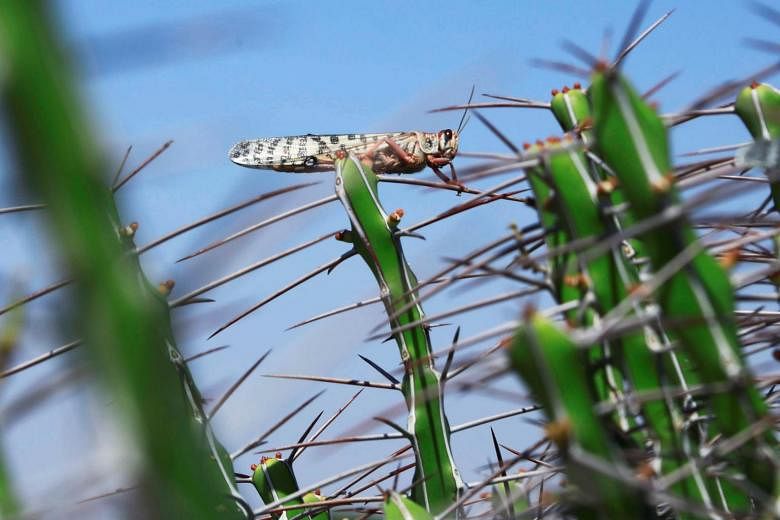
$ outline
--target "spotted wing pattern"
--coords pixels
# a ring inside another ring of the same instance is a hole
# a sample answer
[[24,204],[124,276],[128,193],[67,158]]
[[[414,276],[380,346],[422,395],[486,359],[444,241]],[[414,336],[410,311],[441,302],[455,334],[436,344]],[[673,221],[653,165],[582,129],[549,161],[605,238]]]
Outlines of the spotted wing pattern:
[[242,141],[233,146],[229,153],[230,160],[239,165],[247,167],[288,172],[311,172],[332,171],[337,151],[360,154],[376,143],[386,138],[392,139],[403,146],[406,142],[416,138],[414,132],[390,132],[392,133],[361,134],[305,135],[282,137],[264,138]]

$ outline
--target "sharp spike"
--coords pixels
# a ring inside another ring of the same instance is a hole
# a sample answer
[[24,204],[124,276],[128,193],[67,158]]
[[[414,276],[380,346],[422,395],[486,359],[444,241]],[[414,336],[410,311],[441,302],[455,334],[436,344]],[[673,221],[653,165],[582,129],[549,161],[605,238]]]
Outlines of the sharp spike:
[[266,358],[270,353],[272,349],[269,349],[255,361],[255,363],[246,370],[227,390],[218,400],[210,412],[207,416],[208,420],[211,421],[215,415],[224,404],[240,386],[251,374]]
[[358,355],[361,359],[378,372],[394,385],[400,385],[400,381],[372,360],[358,353]]
[[750,8],[753,12],[769,21],[774,24],[780,26],[780,11],[765,4],[761,2],[751,1],[749,4]]
[[305,448],[321,446],[328,446],[340,444],[347,444],[359,442],[370,442],[388,440],[396,440],[408,437],[408,433],[404,435],[397,433],[385,433],[381,434],[375,434],[347,436],[331,439],[304,442],[278,446],[271,448],[265,449],[255,452],[257,454],[270,453],[274,453],[297,448]]
[[345,306],[334,309],[299,322],[287,328],[286,330],[291,330],[310,323],[332,316],[369,305],[381,302],[381,297],[376,297],[361,301]]
[[636,47],[671,15],[674,11],[673,9],[667,12],[654,22],[630,43],[629,40],[633,38],[646,13],[650,3],[650,1],[642,0],[638,5],[627,28],[620,46],[621,50],[613,62],[612,67],[617,69],[622,62],[632,51]]
[[[311,438],[310,441],[315,441],[356,399],[365,389],[360,389],[340,408],[325,422]],[[306,448],[305,447],[301,447],[293,458],[293,461],[300,457]]]
[[73,279],[67,278],[69,279],[62,280],[30,294],[0,309],[0,316],[16,308],[53,292],[72,283]]
[[681,74],[681,71],[676,71],[671,74],[665,77],[642,94],[642,98],[646,100],[653,96]]
[[174,140],[170,140],[165,143],[157,150],[126,176],[112,186],[112,191],[116,192],[157,158],[170,147]]
[[126,164],[133,147],[129,145],[116,171],[113,179],[111,183],[112,187],[116,185],[124,168]]
[[[509,482],[504,482],[503,486],[506,497],[506,507],[509,513],[509,518],[515,518],[514,506],[513,504]],[[498,465],[503,468],[505,464],[503,459],[497,439],[493,428],[491,426],[490,430],[494,449]],[[499,475],[506,478],[507,474],[505,470]]]
[[565,73],[566,74],[574,75],[583,78],[588,78],[590,75],[590,70],[582,68],[566,63],[551,60],[539,59],[534,59],[530,61],[532,66]]
[[411,440],[413,437],[408,430],[390,420],[383,417],[374,417],[373,419],[382,423],[390,427],[396,431],[405,438]]
[[522,155],[520,151],[510,139],[501,132],[490,122],[483,116],[475,110],[471,112],[497,137],[512,151],[518,156]]
[[450,351],[447,356],[442,372],[441,376],[442,386],[446,383],[452,363],[454,359],[454,355],[457,347],[458,340],[460,336],[461,327],[458,325],[452,339]]
[[565,39],[561,44],[563,49],[586,64],[592,69],[599,63],[599,59],[590,53],[582,47],[571,40]]
[[187,363],[203,357],[229,348],[229,345],[221,345],[223,346],[214,347],[190,356],[184,359],[184,362]]
[[177,307],[185,304],[194,298],[210,290],[218,287],[265,266],[275,262],[292,254],[300,251],[332,237],[334,233],[328,233],[304,243],[291,248],[275,255],[266,258],[219,279],[211,282],[177,299],[170,302],[170,307]]
[[292,375],[284,374],[263,374],[263,377],[282,379],[322,382],[327,383],[383,389],[400,390],[400,386],[397,384],[389,384],[353,379],[337,378],[322,376]]
[[50,359],[58,356],[76,348],[82,344],[82,340],[78,339],[49,351],[30,360],[21,363],[13,367],[0,372],[0,379],[16,374]]
[[254,448],[264,443],[265,439],[272,434],[279,428],[299,413],[318,397],[323,394],[325,390],[322,390],[306,400],[272,426],[255,440],[249,443],[237,451],[230,454],[231,459],[233,460]]
[[[318,421],[321,417],[325,411],[321,411],[310,423],[303,433],[299,438],[297,442],[302,443],[308,435]],[[288,464],[292,464],[296,457],[297,452],[300,451],[299,448],[294,448],[286,460]]]
[[12,207],[0,208],[0,214],[13,213],[18,212],[31,211],[38,210],[47,208],[45,204],[29,204],[25,205],[16,206]]
[[293,209],[262,221],[237,232],[221,240],[214,242],[199,250],[177,260],[179,262],[193,258],[226,244],[234,240],[260,229],[290,217],[332,202],[338,200],[337,195],[331,195],[318,200]]
[[268,192],[239,203],[228,208],[219,211],[194,222],[181,227],[137,249],[137,254],[141,254],[170,240],[180,235],[248,207],[260,202],[271,199],[277,196],[285,194],[318,184],[318,182],[310,182],[282,188]]
[[328,275],[339,265],[345,260],[346,260],[357,254],[357,250],[353,248],[346,252],[341,255],[337,261],[332,262],[332,265],[329,266],[326,272]]

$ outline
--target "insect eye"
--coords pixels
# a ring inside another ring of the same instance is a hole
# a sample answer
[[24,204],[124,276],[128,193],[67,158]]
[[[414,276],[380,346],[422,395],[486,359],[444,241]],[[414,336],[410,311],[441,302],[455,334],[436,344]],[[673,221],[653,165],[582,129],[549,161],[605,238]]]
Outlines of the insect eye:
[[448,129],[444,131],[444,135],[446,140],[450,140],[452,137],[452,131]]
[[426,141],[426,145],[427,147],[431,147],[432,146],[432,142],[430,138],[427,138]]

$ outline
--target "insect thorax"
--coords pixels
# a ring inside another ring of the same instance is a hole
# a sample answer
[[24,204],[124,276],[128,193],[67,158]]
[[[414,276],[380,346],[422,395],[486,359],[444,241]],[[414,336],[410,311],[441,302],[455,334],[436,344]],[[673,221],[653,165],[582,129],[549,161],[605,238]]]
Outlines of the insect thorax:
[[410,163],[404,162],[386,145],[379,147],[374,154],[373,168],[376,173],[414,173],[423,170],[426,166],[426,154],[421,148],[417,139],[408,139],[397,144],[413,159]]

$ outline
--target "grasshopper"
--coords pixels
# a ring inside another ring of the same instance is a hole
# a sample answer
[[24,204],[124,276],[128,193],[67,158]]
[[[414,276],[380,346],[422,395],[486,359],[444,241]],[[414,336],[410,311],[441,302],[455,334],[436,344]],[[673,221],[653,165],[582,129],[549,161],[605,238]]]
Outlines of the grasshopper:
[[[422,132],[418,131],[364,134],[305,135],[254,139],[241,141],[230,149],[229,158],[236,164],[252,168],[301,173],[331,171],[335,169],[335,160],[350,154],[371,160],[373,170],[377,173],[416,173],[429,166],[443,182],[457,183],[457,176],[451,162],[457,153],[459,141],[459,131],[450,129],[445,129],[437,132]],[[450,166],[452,177],[447,177],[440,169],[446,165]]]

